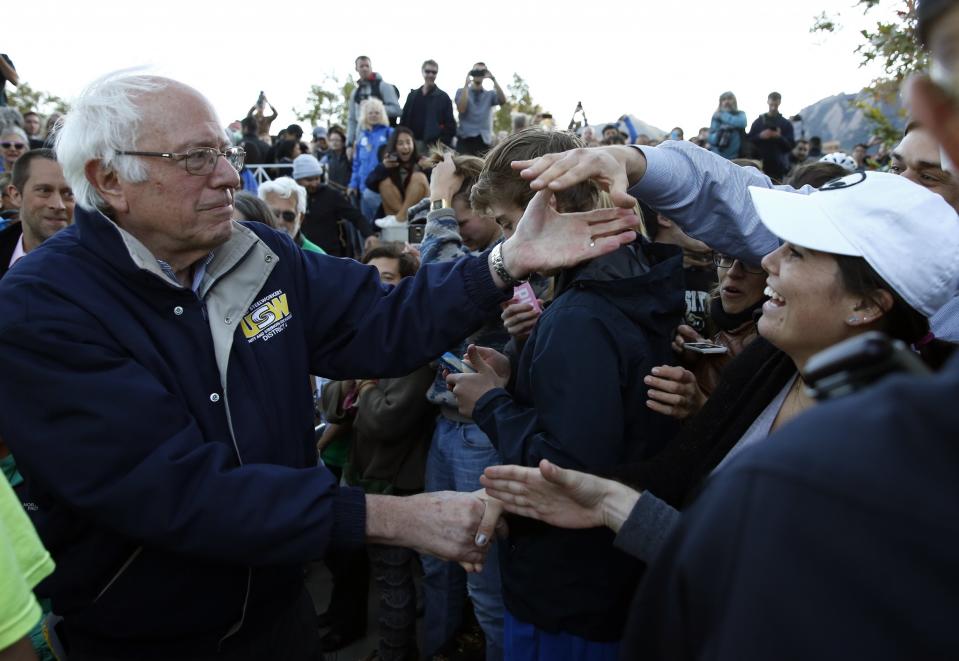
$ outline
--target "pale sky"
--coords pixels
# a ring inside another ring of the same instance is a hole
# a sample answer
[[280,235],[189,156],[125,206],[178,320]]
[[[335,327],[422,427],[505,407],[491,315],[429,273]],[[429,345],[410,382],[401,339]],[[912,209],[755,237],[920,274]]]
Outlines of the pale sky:
[[[528,81],[534,100],[553,113],[558,125],[565,128],[578,100],[582,101],[589,121],[596,124],[630,113],[666,131],[679,124],[689,136],[708,124],[721,92],[732,89],[750,122],[765,109],[766,95],[775,89],[783,95],[782,113],[789,115],[826,96],[860,90],[877,72],[858,68],[858,30],[881,18],[877,10],[864,17],[851,0],[789,2],[762,0],[639,2],[540,3],[496,0],[477,2],[368,1],[336,4],[207,0],[149,2],[72,0],[35,0],[18,6],[29,8],[29,16],[8,15],[7,25],[20,24],[24,29],[6,30],[0,49],[11,56],[22,79],[32,86],[70,99],[96,77],[119,68],[138,67],[192,84],[210,98],[225,123],[244,116],[262,88],[280,113],[275,130],[294,121],[293,106],[303,107],[310,85],[322,81],[326,73],[352,74],[355,55],[370,55],[375,70],[401,90],[401,105],[410,89],[421,85],[420,64],[432,57],[441,65],[437,84],[452,96],[475,61],[482,59],[504,87],[516,71]],[[824,10],[841,13],[842,32],[825,36],[808,32],[815,16]]]

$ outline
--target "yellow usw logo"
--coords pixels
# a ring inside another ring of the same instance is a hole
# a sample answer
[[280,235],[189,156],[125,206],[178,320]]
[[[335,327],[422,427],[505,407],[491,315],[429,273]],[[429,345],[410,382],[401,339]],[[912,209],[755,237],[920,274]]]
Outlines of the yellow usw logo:
[[250,339],[255,337],[290,315],[286,293],[282,293],[258,306],[242,319],[241,326],[245,338]]

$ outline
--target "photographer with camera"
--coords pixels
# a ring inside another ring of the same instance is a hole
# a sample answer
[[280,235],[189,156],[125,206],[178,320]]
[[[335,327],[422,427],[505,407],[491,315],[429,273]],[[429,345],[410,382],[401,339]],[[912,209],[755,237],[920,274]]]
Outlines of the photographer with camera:
[[[456,150],[463,155],[483,155],[490,149],[493,137],[492,130],[492,121],[493,107],[503,105],[507,100],[505,94],[494,77],[483,62],[477,62],[467,75],[464,87],[457,90],[455,97],[459,118],[459,126]],[[487,79],[493,82],[493,90],[485,90],[482,82]]]

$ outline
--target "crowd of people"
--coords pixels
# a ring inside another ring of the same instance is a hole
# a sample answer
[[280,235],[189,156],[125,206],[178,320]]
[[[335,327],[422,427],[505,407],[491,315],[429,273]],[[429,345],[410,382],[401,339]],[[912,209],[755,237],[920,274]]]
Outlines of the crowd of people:
[[[377,643],[370,659],[947,658],[959,657],[959,564],[955,560],[959,463],[954,440],[959,331],[959,52],[959,1],[922,0],[918,35],[936,66],[909,84],[911,119],[896,145],[839,145],[797,134],[772,91],[766,112],[749,124],[733,92],[722,92],[710,122],[688,140],[681,126],[660,137],[638,133],[631,118],[561,132],[548,116],[517,117],[511,133],[493,133],[493,111],[507,98],[484,62],[476,62],[452,97],[436,86],[437,62],[422,63],[423,85],[405,98],[360,55],[345,126],[315,126],[309,145],[297,124],[272,133],[276,112],[265,95],[225,131],[203,92],[167,78],[119,71],[92,82],[62,118],[0,107],[4,224],[0,234],[0,574],[0,659],[319,659],[366,636],[371,578],[375,586]],[[320,561],[333,579],[328,603],[314,603],[303,576]],[[836,398],[817,396],[824,355],[844,356],[828,365]],[[11,58],[0,56],[1,82],[19,83]],[[878,342],[892,354],[885,362],[865,350]]]

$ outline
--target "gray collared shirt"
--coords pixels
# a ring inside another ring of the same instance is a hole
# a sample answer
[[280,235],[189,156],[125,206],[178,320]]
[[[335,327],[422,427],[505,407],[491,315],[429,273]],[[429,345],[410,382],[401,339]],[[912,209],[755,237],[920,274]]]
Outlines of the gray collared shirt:
[[474,90],[471,85],[469,88],[461,88],[457,90],[456,95],[457,101],[464,92],[469,93],[466,113],[459,113],[459,126],[457,135],[461,138],[480,137],[488,145],[492,143],[492,108],[499,105],[497,94],[494,90]]

